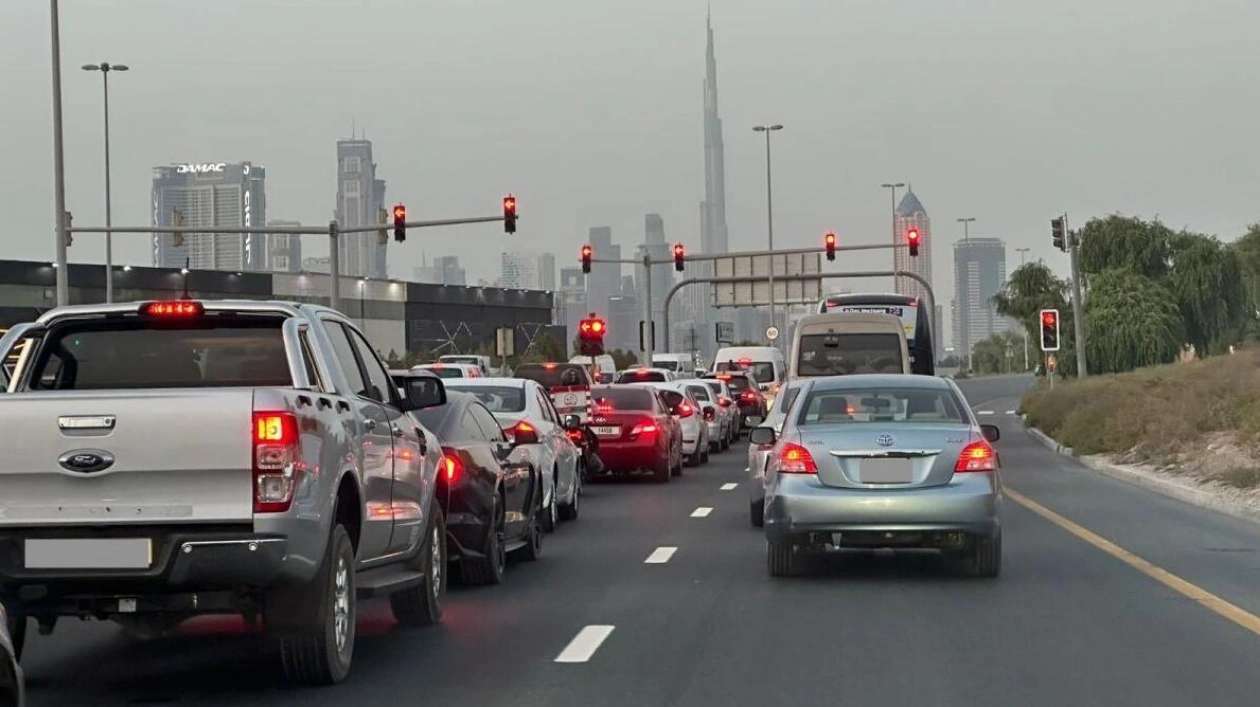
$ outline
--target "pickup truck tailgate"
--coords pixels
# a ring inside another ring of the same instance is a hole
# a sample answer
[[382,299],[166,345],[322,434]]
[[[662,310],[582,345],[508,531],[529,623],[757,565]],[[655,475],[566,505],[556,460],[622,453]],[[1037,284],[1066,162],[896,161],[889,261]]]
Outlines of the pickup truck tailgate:
[[96,523],[122,524],[252,522],[252,460],[251,431],[254,390],[240,388],[35,392],[0,396],[0,527]]

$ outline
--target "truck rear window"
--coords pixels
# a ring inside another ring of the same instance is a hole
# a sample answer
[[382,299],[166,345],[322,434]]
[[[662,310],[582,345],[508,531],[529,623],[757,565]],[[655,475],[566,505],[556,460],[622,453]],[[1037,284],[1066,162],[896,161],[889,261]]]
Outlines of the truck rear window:
[[254,319],[234,318],[226,320],[211,317],[188,323],[136,321],[75,323],[55,328],[48,335],[36,359],[30,381],[30,389],[74,390],[249,386],[254,387],[287,387],[293,385],[282,337],[282,318],[269,317]]
[[901,373],[903,369],[900,338],[896,334],[846,333],[805,335],[800,336],[799,357],[797,367],[799,376],[826,376],[871,373]]

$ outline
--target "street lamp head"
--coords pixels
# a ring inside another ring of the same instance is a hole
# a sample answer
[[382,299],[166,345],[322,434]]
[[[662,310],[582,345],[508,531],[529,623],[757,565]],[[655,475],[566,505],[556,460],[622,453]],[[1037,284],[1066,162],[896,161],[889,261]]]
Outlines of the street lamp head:
[[759,125],[752,127],[753,131],[758,132],[763,132],[767,130],[767,128],[768,127]]
[[774,131],[781,130],[785,127],[784,126],[780,124],[776,124],[769,127],[768,130]]
[[880,186],[883,188],[901,188],[905,186],[905,183],[885,183]]
[[101,66],[97,64],[86,64],[82,66],[82,70],[89,71],[96,71],[101,70]]
[[108,70],[115,71],[128,71],[129,67],[127,65],[119,64],[114,65],[110,65]]

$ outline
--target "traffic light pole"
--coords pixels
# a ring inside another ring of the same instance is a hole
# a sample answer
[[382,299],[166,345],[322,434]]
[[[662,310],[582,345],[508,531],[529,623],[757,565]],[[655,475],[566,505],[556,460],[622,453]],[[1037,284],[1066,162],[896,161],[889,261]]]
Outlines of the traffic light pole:
[[1069,250],[1072,284],[1072,299],[1076,356],[1077,361],[1078,379],[1084,379],[1087,375],[1087,367],[1085,347],[1085,315],[1082,297],[1081,278],[1079,263],[1079,238],[1070,231],[1066,214],[1063,215],[1064,229],[1069,246]]
[[[936,297],[930,283],[924,278],[912,272],[901,272],[895,271],[876,271],[828,273],[797,275],[784,275],[779,277],[779,281],[807,281],[817,279],[890,277],[896,274],[914,280],[923,286],[930,300],[926,304],[929,308],[932,337],[939,336],[939,324],[935,316]],[[764,277],[740,276],[742,277],[713,277],[685,279],[675,284],[666,296],[663,317],[665,331],[664,346],[668,351],[670,342],[670,321],[669,306],[675,294],[685,286],[692,284],[723,284],[761,282],[769,279]],[[932,347],[935,348],[938,340],[934,338]]]
[[[333,309],[340,311],[340,270],[339,239],[341,235],[350,234],[377,233],[381,230],[381,224],[344,229],[334,220],[325,228],[305,226],[276,226],[243,228],[239,227],[186,227],[164,226],[135,227],[119,226],[95,227],[71,227],[66,223],[65,234],[82,233],[176,234],[263,235],[267,234],[290,235],[328,235],[330,248],[330,269],[329,306]],[[405,228],[421,228],[505,221],[504,215],[497,216],[411,221],[404,224]],[[58,270],[66,271],[64,266]]]

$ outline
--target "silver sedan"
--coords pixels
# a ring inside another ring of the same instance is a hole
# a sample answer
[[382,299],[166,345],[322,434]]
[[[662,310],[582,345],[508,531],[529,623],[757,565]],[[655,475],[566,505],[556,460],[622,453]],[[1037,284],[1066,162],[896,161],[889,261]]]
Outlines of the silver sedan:
[[978,424],[960,390],[951,380],[919,375],[853,375],[805,380],[780,432],[767,425],[753,429],[752,443],[772,446],[765,482],[764,522],[768,546],[768,570],[773,577],[795,574],[800,554],[850,548],[935,548],[949,554],[967,575],[993,577],[1000,573],[1001,535],[998,513],[1001,491],[997,454],[992,445],[1000,436],[997,427]]

